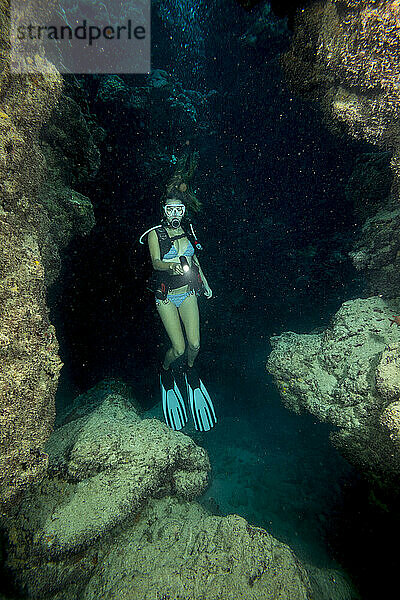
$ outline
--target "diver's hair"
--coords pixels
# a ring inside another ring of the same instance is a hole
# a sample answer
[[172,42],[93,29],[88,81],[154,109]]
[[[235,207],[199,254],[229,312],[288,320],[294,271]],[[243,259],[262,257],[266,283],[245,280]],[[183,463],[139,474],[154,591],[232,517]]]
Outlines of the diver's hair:
[[202,205],[189,185],[189,181],[192,179],[198,164],[199,154],[196,150],[195,152],[186,152],[178,159],[174,174],[168,182],[166,188],[166,192],[161,201],[161,209],[163,212],[163,207],[167,200],[172,199],[176,199],[180,201],[186,206],[187,212],[197,213],[200,212]]

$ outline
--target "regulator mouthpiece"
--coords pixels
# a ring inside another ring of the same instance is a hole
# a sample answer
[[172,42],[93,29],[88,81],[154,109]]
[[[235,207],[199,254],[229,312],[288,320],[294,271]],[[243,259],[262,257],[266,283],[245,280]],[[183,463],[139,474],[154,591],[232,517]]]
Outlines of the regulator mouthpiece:
[[176,201],[172,201],[164,206],[164,212],[169,223],[172,228],[177,229],[180,225],[183,217],[185,213],[186,208],[184,204]]
[[177,218],[172,218],[174,219],[169,220],[169,222],[172,228],[176,229],[179,228],[181,221],[181,220]]

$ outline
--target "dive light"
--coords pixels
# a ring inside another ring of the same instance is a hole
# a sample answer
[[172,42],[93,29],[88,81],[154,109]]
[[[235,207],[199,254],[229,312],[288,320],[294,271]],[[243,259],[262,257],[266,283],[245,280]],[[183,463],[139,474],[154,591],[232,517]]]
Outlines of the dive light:
[[180,261],[182,268],[185,273],[189,272],[190,268],[187,258],[184,256],[180,256]]

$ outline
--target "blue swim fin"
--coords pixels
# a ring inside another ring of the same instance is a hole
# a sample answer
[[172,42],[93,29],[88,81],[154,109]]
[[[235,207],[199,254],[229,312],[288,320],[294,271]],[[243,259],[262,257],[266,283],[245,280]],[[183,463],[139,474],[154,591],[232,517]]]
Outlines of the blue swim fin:
[[216,424],[217,420],[213,404],[208,392],[193,367],[190,367],[185,374],[187,390],[189,404],[192,414],[196,430],[201,431],[208,431]]
[[181,430],[187,422],[188,419],[184,400],[171,371],[161,368],[160,380],[162,396],[162,402],[164,415],[167,425],[174,430]]

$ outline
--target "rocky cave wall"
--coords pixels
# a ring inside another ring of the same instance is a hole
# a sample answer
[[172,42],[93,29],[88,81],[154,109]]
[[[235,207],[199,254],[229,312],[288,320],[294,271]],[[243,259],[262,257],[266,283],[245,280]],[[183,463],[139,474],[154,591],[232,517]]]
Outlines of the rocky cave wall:
[[[0,181],[0,236],[1,240],[0,287],[0,495],[2,509],[32,483],[40,480],[46,472],[48,458],[43,447],[52,430],[55,416],[54,399],[61,367],[55,330],[50,321],[46,298],[46,287],[54,282],[60,269],[60,253],[75,233],[87,233],[94,224],[93,211],[89,200],[73,189],[77,179],[78,164],[82,163],[93,171],[98,167],[99,154],[87,121],[75,101],[64,95],[62,78],[52,65],[39,58],[46,67],[46,74],[18,75],[10,72],[8,29],[8,2],[1,1],[0,6]],[[42,129],[45,123],[50,123],[44,136]],[[70,169],[67,177],[65,167],[68,162]]]
[[313,3],[297,13],[292,44],[282,60],[289,84],[295,92],[318,103],[321,108],[325,123],[338,134],[364,140],[387,152],[393,177],[391,189],[386,205],[368,215],[376,221],[365,223],[353,259],[355,267],[365,273],[371,293],[380,293],[390,297],[396,296],[400,285],[400,242],[398,232],[400,188],[400,91],[398,85],[400,66],[400,32],[398,25],[400,6],[398,2],[367,0],[326,0]]
[[372,480],[391,494],[395,493],[400,477],[399,431],[400,427],[399,407],[400,393],[398,370],[400,359],[398,325],[392,318],[400,313],[400,243],[399,226],[400,138],[399,134],[400,92],[398,85],[400,64],[399,2],[356,0],[327,0],[313,3],[298,12],[291,47],[282,60],[289,84],[297,93],[319,104],[326,124],[338,134],[364,140],[376,146],[376,150],[361,156],[355,167],[347,188],[347,196],[362,224],[356,244],[350,255],[356,268],[365,275],[367,292],[373,297],[345,302],[325,331],[303,335],[287,332],[272,339],[273,350],[266,366],[277,382],[284,405],[297,412],[308,411],[320,419],[334,424],[339,429],[332,436],[332,441],[345,457]]

